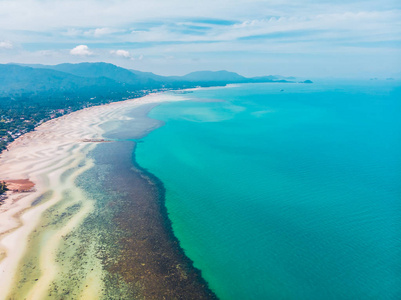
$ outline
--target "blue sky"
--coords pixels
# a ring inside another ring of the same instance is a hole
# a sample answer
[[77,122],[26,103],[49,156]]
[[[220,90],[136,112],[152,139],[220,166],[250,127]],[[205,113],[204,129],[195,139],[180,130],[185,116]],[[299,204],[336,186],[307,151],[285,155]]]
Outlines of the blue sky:
[[180,75],[196,70],[218,70],[225,69],[249,76],[276,74],[309,77],[382,77],[401,76],[401,1],[390,0],[372,1],[312,1],[206,0],[200,1],[184,0],[80,0],[0,0],[0,64],[10,62],[55,64],[64,62],[101,61],[113,63],[124,67],[167,75]]

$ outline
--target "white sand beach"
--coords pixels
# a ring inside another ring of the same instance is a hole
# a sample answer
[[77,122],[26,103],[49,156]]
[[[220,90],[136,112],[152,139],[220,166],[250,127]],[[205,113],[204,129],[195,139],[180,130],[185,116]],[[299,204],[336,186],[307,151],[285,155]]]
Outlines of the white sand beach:
[[[87,156],[103,138],[103,131],[100,126],[106,122],[123,118],[123,112],[145,104],[158,103],[165,101],[186,100],[185,95],[170,96],[169,94],[153,94],[140,98],[88,108],[51,120],[39,126],[35,130],[20,137],[9,146],[9,151],[4,151],[0,158],[0,180],[11,180],[28,179],[35,184],[34,189],[28,192],[8,192],[8,197],[0,207],[0,299],[23,297],[27,299],[45,299],[50,285],[57,274],[59,266],[56,261],[56,251],[62,239],[72,230],[81,224],[84,219],[93,210],[93,200],[86,197],[74,183],[76,178],[91,167],[93,163]],[[33,282],[20,289],[16,285],[16,278],[23,275],[17,273],[25,257],[30,251],[30,236],[38,231],[46,231],[46,226],[40,226],[41,219],[46,211],[64,205],[61,201],[66,193],[70,194],[68,205],[79,204],[79,211],[57,229],[48,230],[39,245],[40,251],[37,258],[38,264],[35,271],[40,277],[28,278]],[[95,292],[102,286],[102,280],[101,269],[94,258],[91,269],[82,285],[81,294],[82,299],[98,298]]]

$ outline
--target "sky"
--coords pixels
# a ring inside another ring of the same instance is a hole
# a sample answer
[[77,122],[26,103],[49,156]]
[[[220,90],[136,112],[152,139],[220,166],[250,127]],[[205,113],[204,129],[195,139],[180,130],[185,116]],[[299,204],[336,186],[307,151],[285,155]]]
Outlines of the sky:
[[401,77],[401,1],[397,0],[347,0],[294,1],[280,0],[130,0],[0,0],[0,63],[35,63],[48,64],[90,62],[109,62],[126,68],[152,72],[163,75],[180,75],[199,70],[229,70],[248,76],[275,75],[310,77]]

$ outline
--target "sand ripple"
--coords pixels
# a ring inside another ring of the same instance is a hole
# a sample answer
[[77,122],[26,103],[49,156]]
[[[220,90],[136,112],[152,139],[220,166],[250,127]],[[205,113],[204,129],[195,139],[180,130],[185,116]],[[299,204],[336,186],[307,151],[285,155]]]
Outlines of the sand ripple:
[[[5,151],[0,158],[0,179],[26,179],[35,183],[34,191],[22,193],[8,193],[8,197],[0,209],[0,299],[7,299],[11,297],[18,299],[44,299],[50,296],[49,291],[62,267],[57,258],[63,239],[79,226],[94,209],[93,203],[75,183],[76,177],[92,167],[93,162],[87,156],[95,148],[97,143],[89,141],[101,140],[103,132],[101,125],[109,121],[124,121],[123,111],[147,104],[173,100],[171,96],[163,94],[154,94],[142,98],[88,108],[44,123],[35,130],[21,137],[9,146],[9,151]],[[91,273],[83,274],[82,284],[79,288],[82,299],[88,299],[89,295],[93,298],[99,298],[94,291],[101,289],[102,279],[100,263],[92,258],[90,270],[96,270]],[[26,267],[28,257],[32,255],[39,248],[32,274],[21,274],[22,266]],[[52,219],[51,225],[43,225],[45,216]],[[174,100],[183,100],[182,96],[174,96]],[[58,216],[66,214],[68,218],[64,220]]]

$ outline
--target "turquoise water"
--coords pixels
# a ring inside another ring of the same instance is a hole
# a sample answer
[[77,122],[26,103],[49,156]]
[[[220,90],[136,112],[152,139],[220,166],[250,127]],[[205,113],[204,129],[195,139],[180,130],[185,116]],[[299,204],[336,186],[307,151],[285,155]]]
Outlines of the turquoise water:
[[177,102],[160,105],[150,113],[151,117],[166,122],[164,126],[152,132],[139,143],[136,152],[137,163],[161,179],[166,188],[166,204],[174,231],[186,253],[200,270],[212,289],[222,299],[401,299],[401,293],[401,116],[401,83],[387,81],[351,82],[330,81],[311,84],[250,84],[227,88],[199,90],[190,95],[201,102]]

